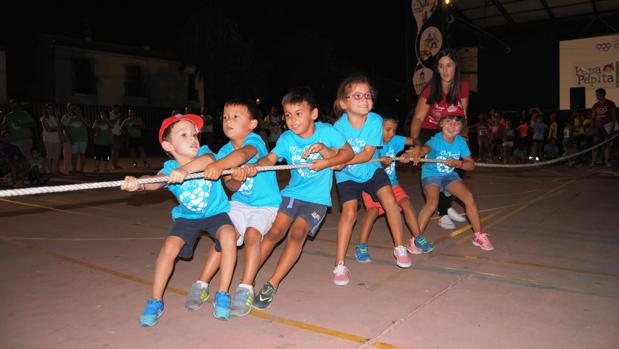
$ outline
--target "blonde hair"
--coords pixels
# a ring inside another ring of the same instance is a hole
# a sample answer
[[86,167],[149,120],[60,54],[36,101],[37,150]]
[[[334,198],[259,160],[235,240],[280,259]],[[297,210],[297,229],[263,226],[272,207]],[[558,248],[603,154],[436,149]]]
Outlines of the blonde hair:
[[333,105],[333,110],[336,116],[340,117],[345,111],[339,106],[340,102],[348,98],[348,95],[353,86],[359,84],[367,84],[374,99],[376,95],[376,91],[366,76],[362,74],[355,74],[350,76],[343,80],[339,86],[336,94],[336,98]]

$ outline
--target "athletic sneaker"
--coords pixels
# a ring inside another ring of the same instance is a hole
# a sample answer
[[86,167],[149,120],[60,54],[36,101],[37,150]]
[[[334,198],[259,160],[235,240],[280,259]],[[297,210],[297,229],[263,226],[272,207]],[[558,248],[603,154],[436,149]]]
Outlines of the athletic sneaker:
[[424,236],[425,235],[420,235],[414,238],[414,245],[422,250],[423,253],[428,253],[432,251],[433,251],[433,245],[426,240]]
[[245,316],[251,311],[252,306],[254,299],[254,295],[253,290],[243,287],[238,287],[236,290],[231,311],[231,315],[240,317]]
[[355,248],[355,254],[356,260],[360,263],[367,263],[372,262],[372,258],[369,254],[368,248],[368,244],[366,243],[359,243]]
[[277,290],[270,282],[266,282],[260,291],[255,295],[253,303],[253,308],[261,310],[267,309],[272,304],[273,298]]
[[450,207],[447,212],[447,213],[449,217],[452,221],[461,222],[465,222],[466,220],[466,218],[461,215],[454,209]]
[[151,327],[155,325],[163,313],[164,311],[164,305],[163,301],[161,301],[154,299],[149,299],[143,312],[140,318],[139,322],[141,326],[146,327]]
[[394,256],[396,259],[396,263],[399,267],[404,268],[410,268],[412,264],[412,262],[409,256],[408,255],[406,248],[401,245],[394,248]]
[[209,298],[209,294],[208,287],[203,284],[198,282],[194,282],[190,288],[186,302],[186,309],[192,311],[200,309],[207,300]]
[[215,318],[223,320],[229,320],[230,314],[230,296],[228,292],[220,291],[215,294],[214,301],[214,309],[213,314]]
[[345,266],[343,262],[340,262],[334,269],[333,271],[334,277],[333,281],[335,285],[344,286],[344,285],[348,285],[350,281],[350,274],[349,269]]
[[423,253],[423,252],[420,248],[415,245],[414,239],[415,238],[411,237],[407,245],[407,251],[412,254],[414,255],[418,255]]
[[476,232],[473,240],[472,243],[474,245],[481,248],[481,249],[486,251],[490,251],[494,250],[494,248],[492,244],[488,238],[487,234],[483,232]]
[[448,215],[443,215],[438,221],[439,226],[443,228],[444,229],[450,230],[451,229],[455,229],[456,226],[455,225]]

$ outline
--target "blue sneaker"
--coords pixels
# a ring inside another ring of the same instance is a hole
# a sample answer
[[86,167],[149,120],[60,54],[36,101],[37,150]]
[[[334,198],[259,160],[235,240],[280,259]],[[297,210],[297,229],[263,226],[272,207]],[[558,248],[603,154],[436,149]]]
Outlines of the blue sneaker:
[[368,244],[366,243],[359,243],[355,248],[355,254],[356,260],[360,263],[367,263],[372,262],[372,258],[369,254],[368,248]]
[[264,285],[260,291],[255,295],[253,305],[254,308],[261,310],[267,309],[271,304],[273,300],[273,296],[274,296],[277,290],[273,285],[268,282],[264,284]]
[[149,299],[143,312],[140,318],[139,322],[141,326],[146,327],[150,327],[154,326],[157,322],[159,318],[164,312],[164,305],[163,301],[161,301],[154,299]]
[[229,293],[222,291],[220,291],[215,294],[214,301],[214,309],[213,314],[215,318],[225,320],[229,320],[230,314],[230,307],[231,301]]
[[432,251],[433,251],[433,245],[427,241],[423,235],[420,235],[414,238],[414,244],[424,253],[428,253]]

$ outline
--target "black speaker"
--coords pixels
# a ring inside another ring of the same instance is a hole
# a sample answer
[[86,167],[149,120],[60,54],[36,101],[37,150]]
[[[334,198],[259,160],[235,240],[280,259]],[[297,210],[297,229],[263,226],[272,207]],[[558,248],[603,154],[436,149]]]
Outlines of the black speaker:
[[578,110],[586,108],[585,103],[585,87],[572,87],[574,88],[570,88],[570,110]]

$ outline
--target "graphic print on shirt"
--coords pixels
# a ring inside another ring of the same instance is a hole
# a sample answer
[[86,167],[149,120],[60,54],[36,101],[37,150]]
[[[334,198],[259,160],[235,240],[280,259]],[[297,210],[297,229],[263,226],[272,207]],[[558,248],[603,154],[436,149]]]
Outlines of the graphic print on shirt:
[[[460,152],[454,153],[448,151],[442,150],[441,150],[439,155],[435,158],[438,160],[446,160],[450,158],[460,159]],[[437,170],[441,173],[449,173],[454,171],[454,168],[446,165],[442,163],[437,163]]]
[[249,195],[249,191],[250,193],[254,185],[254,177],[248,177],[243,183],[239,189],[238,188],[238,192],[240,192],[244,194]]
[[[302,147],[293,146],[290,148],[291,160],[292,164],[310,164],[313,160],[318,159],[322,159],[322,156],[318,153],[314,153],[310,154],[306,159],[302,157],[305,151],[311,145],[306,145],[308,146]],[[311,178],[317,176],[317,171],[314,171],[307,168],[298,168],[296,170],[298,174],[305,178]],[[319,142],[322,143],[322,141]]]
[[186,181],[181,184],[181,189],[182,193],[178,196],[179,203],[191,211],[199,213],[203,212],[207,209],[212,183],[213,182],[202,179]]
[[[384,169],[388,176],[390,176],[394,173],[395,169],[395,161],[392,161],[390,165]],[[391,148],[389,148],[384,154],[385,157],[395,157],[396,154],[395,149]]]

